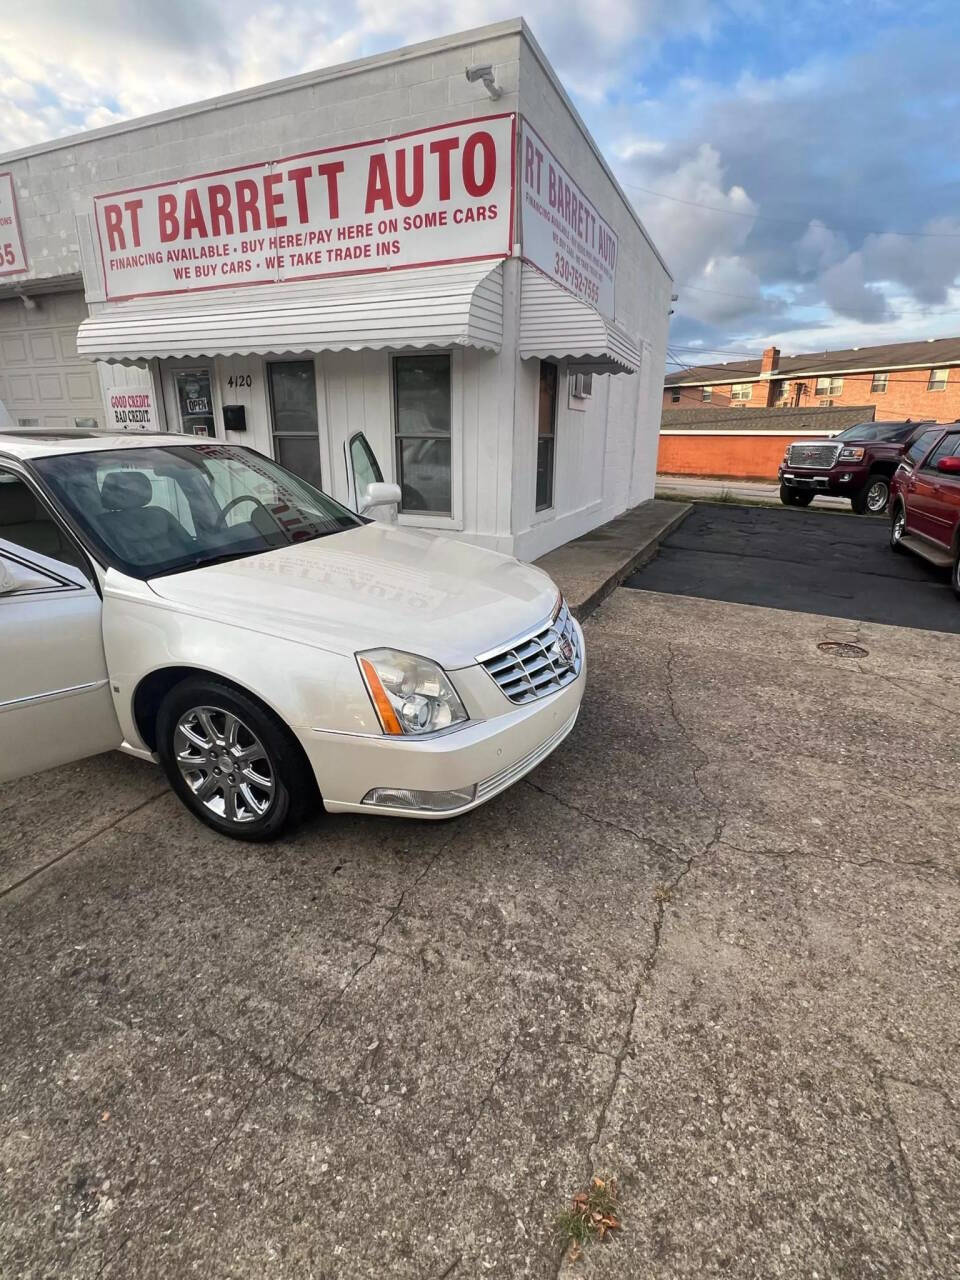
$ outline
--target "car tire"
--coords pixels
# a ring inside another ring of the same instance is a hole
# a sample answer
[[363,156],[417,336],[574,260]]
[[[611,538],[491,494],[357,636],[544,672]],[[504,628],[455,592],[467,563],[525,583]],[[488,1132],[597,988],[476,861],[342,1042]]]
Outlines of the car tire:
[[854,496],[851,501],[852,508],[856,514],[863,514],[882,515],[888,506],[890,493],[890,482],[887,476],[877,473],[870,474],[865,484]]
[[801,491],[795,492],[793,500],[795,505],[805,508],[810,506],[814,499],[815,495],[813,492]]
[[960,600],[960,541],[959,539],[955,547],[951,575],[951,586],[956,597]]
[[251,696],[220,680],[190,677],[174,687],[162,702],[157,719],[157,751],[173,790],[193,814],[213,830],[236,839],[260,841],[275,839],[302,819],[319,798],[315,778],[299,744],[281,720]]
[[892,509],[890,527],[890,548],[898,553],[903,553],[902,539],[906,531],[906,523],[905,510],[901,502],[897,502]]
[[781,483],[780,488],[780,500],[783,505],[795,505],[796,501],[796,491],[790,487]]

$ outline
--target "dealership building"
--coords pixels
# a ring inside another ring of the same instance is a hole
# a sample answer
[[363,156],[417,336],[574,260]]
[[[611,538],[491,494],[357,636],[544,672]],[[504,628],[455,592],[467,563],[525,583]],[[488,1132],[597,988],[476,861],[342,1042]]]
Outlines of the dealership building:
[[365,484],[379,476],[402,487],[399,523],[435,529],[530,560],[653,495],[671,282],[667,268],[526,25],[513,20],[0,156],[0,421],[38,430],[80,426],[179,432],[253,446],[354,506]]

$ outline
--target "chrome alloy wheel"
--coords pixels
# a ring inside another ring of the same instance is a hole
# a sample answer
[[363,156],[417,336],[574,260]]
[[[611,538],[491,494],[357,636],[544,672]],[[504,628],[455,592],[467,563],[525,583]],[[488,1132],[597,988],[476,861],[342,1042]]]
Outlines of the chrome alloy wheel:
[[889,498],[889,485],[885,479],[877,479],[871,483],[866,496],[866,508],[872,513],[881,513],[885,508]]
[[892,540],[894,544],[898,544],[902,540],[905,530],[905,514],[902,507],[898,507],[892,528]]
[[222,820],[240,823],[251,822],[264,817],[273,802],[276,791],[276,777],[270,757],[256,735],[233,713],[217,707],[199,706],[186,711],[177,722],[173,742],[175,760],[182,777],[197,799],[214,815]]

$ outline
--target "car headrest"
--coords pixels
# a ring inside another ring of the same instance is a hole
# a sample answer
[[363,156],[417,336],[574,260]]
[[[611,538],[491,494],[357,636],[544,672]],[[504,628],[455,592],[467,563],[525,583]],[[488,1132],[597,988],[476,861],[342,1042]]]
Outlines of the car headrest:
[[105,509],[111,511],[133,509],[147,506],[153,495],[151,481],[144,473],[133,471],[115,471],[106,474],[101,484],[101,499]]
[[9,526],[30,523],[37,519],[37,505],[34,496],[25,484],[20,481],[6,483],[0,486],[0,526]]

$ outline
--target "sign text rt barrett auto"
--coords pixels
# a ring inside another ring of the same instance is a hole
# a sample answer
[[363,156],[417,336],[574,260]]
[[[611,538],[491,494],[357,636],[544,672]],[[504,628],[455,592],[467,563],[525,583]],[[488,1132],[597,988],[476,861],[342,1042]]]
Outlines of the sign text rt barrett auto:
[[106,296],[111,299],[308,279],[317,277],[510,255],[514,152],[514,117],[502,115],[444,126],[379,141],[360,143],[94,198]]
[[610,318],[615,318],[615,279],[618,251],[617,235],[600,215],[595,206],[571,178],[525,120],[521,134],[521,215],[523,256],[560,285]]

